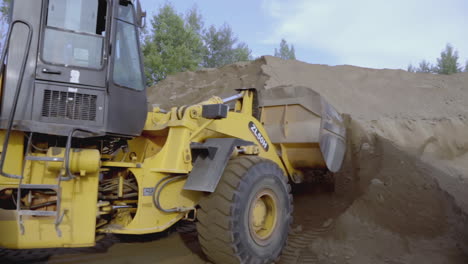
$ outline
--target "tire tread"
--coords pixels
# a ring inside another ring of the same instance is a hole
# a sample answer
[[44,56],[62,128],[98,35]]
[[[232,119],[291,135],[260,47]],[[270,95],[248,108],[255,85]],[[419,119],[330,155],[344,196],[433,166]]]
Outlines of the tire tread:
[[[239,195],[238,191],[243,184],[246,184],[244,177],[250,169],[259,169],[254,167],[257,164],[268,161],[257,156],[243,156],[232,160],[228,164],[218,185],[214,193],[202,198],[199,205],[197,228],[202,249],[209,259],[215,263],[270,263],[276,260],[280,256],[271,256],[271,259],[262,261],[250,259],[246,251],[241,249],[240,244],[239,234],[235,234],[230,228],[237,223],[233,216],[237,213],[234,209],[235,200]],[[290,216],[292,212],[292,201],[291,188],[287,181],[286,177],[282,177],[287,188],[289,199],[291,203],[291,207]],[[277,170],[282,175],[282,171],[274,162],[268,162],[268,167],[273,170]]]

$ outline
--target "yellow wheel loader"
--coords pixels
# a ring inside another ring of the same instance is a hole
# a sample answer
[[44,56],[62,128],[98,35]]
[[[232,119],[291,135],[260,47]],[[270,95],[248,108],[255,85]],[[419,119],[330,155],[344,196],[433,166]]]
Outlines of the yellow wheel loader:
[[271,263],[278,259],[285,244],[292,219],[292,200],[290,182],[300,183],[304,178],[324,170],[334,172],[340,169],[345,151],[345,131],[341,115],[319,95],[305,87],[280,87],[268,90],[239,89],[229,98],[212,97],[203,102],[165,110],[155,107],[148,111],[138,31],[145,15],[138,2],[127,0],[15,0],[11,2],[9,30],[1,58],[0,145],[0,259],[10,261],[37,260],[49,254],[47,249],[93,247],[99,234],[147,234],[163,232],[182,220],[196,221],[201,247],[213,263]]

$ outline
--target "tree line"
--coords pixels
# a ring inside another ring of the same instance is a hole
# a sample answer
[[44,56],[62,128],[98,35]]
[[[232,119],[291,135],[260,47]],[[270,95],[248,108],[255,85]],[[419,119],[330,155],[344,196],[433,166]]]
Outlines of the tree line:
[[[233,31],[230,25],[226,23],[218,27],[214,25],[206,27],[202,16],[197,8],[193,7],[184,14],[177,13],[174,7],[170,4],[166,2],[150,20],[150,25],[145,29],[142,39],[142,47],[147,80],[149,85],[156,83],[163,79],[168,75],[178,72],[196,70],[202,68],[215,68],[241,61],[248,61],[253,59],[252,52],[248,45],[244,42],[240,41]],[[279,49],[275,49],[275,55],[284,59],[295,59],[295,50],[293,45],[288,45],[285,39],[281,40]]]
[[[203,68],[214,68],[241,61],[248,61],[253,59],[252,52],[247,44],[239,40],[229,24],[225,23],[220,26],[213,25],[206,27],[202,16],[197,8],[193,7],[184,14],[178,13],[170,3],[166,3],[158,9],[155,15],[149,19],[150,23],[142,31],[141,36],[142,50],[148,86],[152,85],[162,80],[171,74],[184,71],[191,71]],[[421,60],[417,66],[409,64],[407,68],[407,72],[417,72],[441,74],[451,74],[464,71],[468,73],[468,60],[463,67],[460,63],[458,52],[451,44],[447,44],[434,64],[426,60]],[[278,48],[274,50],[274,55],[283,59],[296,59],[294,46],[288,44],[286,40],[282,39]],[[11,0],[1,0],[0,6],[1,22],[6,23]],[[3,23],[0,32],[0,39],[4,38],[5,28]],[[0,40],[0,49],[2,43]]]
[[212,25],[205,29],[203,19],[196,6],[189,10],[185,15],[177,13],[173,6],[169,4],[166,4],[158,10],[157,14],[152,17],[150,23],[143,34],[142,48],[148,84],[152,84],[164,79],[167,75],[183,71],[191,71],[203,67],[212,68],[221,66],[239,61],[246,61],[252,59],[251,51],[246,43],[240,42],[228,24],[224,24],[218,27]]
[[[147,85],[152,85],[164,79],[169,75],[179,72],[196,70],[202,68],[215,68],[241,61],[248,61],[253,59],[252,52],[247,44],[239,40],[228,23],[218,26],[213,25],[206,27],[202,16],[196,6],[190,9],[184,14],[178,13],[170,3],[166,3],[158,9],[155,15],[149,19],[149,23],[141,32],[141,43],[147,81]],[[294,45],[288,45],[287,41],[282,38],[279,49],[275,49],[274,55],[285,59],[296,59]],[[10,0],[0,0],[1,21],[5,24],[8,14]],[[3,34],[0,30],[0,36],[3,40]]]
[[432,73],[437,74],[443,74],[447,75],[461,72],[463,71],[468,72],[468,59],[466,62],[464,68],[460,65],[458,51],[454,49],[454,47],[450,44],[446,44],[445,49],[441,53],[439,58],[437,58],[437,61],[434,65],[426,60],[421,61],[418,66],[414,66],[411,64],[408,65],[407,70],[409,72]]

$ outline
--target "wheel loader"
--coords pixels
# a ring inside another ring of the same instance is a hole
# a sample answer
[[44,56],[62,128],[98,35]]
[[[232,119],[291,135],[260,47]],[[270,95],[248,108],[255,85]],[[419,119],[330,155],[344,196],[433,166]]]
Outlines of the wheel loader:
[[10,7],[9,28],[1,57],[0,146],[0,259],[14,261],[46,257],[48,249],[93,247],[101,234],[123,234],[140,235],[164,232],[180,221],[196,221],[200,245],[209,260],[215,263],[271,263],[278,259],[286,242],[292,219],[292,199],[290,183],[299,183],[317,171],[335,172],[340,169],[345,152],[346,135],[342,116],[318,94],[305,87],[281,87],[266,90],[240,86],[229,98],[211,97],[205,101],[164,110],[156,106],[148,107],[138,29],[143,26],[145,15],[138,1],[126,0],[13,0]]

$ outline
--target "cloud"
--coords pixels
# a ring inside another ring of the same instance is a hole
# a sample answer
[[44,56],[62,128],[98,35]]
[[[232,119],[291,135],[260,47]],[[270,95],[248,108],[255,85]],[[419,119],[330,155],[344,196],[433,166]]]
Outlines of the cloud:
[[282,4],[278,1],[268,0],[263,0],[261,6],[262,10],[269,15],[275,18],[280,18],[282,17],[282,13],[281,8]]
[[277,43],[279,38],[286,38],[290,43],[294,43],[298,48],[319,50],[337,57],[337,64],[349,64],[377,68],[405,68],[408,63],[416,63],[423,59],[427,59],[434,62],[447,42],[460,49],[462,58],[461,65],[468,56],[468,36],[466,29],[468,25],[467,11],[468,5],[465,0],[448,0],[444,1],[428,0],[394,0],[390,1],[378,0],[356,0],[352,1],[328,0],[293,0],[289,1],[271,0],[262,0],[262,11],[274,21],[273,25],[264,44]]

